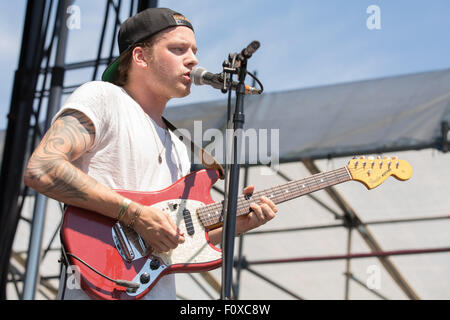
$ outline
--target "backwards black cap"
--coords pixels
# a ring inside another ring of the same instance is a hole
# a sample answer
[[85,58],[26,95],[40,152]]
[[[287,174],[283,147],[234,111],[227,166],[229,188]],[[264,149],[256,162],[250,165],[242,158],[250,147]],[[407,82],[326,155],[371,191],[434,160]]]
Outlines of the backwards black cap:
[[176,19],[175,16],[183,16],[184,15],[167,8],[148,8],[129,18],[122,23],[118,35],[118,41],[120,56],[111,64],[107,67],[102,76],[102,80],[114,83],[116,79],[117,71],[120,62],[120,58],[131,48],[136,44],[165,29],[176,26],[186,26],[193,30],[194,30],[190,22],[185,19]]

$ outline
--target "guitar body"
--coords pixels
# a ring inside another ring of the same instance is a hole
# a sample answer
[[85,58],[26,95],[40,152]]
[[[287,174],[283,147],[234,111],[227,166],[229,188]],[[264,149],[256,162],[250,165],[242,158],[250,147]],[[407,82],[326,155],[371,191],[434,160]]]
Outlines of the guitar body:
[[[67,207],[61,230],[61,240],[71,264],[80,270],[81,287],[92,297],[99,299],[139,299],[149,292],[161,277],[169,273],[184,272],[198,272],[207,271],[221,266],[223,253],[209,242],[206,226],[211,228],[221,223],[222,203],[214,203],[210,196],[211,186],[220,178],[216,170],[201,170],[190,174],[163,190],[155,192],[143,192],[116,190],[120,194],[142,205],[157,207],[168,215],[184,235],[186,241],[175,249],[163,254],[152,252],[134,231],[123,226],[115,220],[96,213],[74,207]],[[400,181],[408,180],[412,175],[412,168],[409,163],[396,157],[374,158],[361,157],[350,160],[348,166],[323,173],[319,173],[307,178],[290,182],[258,192],[249,197],[243,195],[239,197],[236,215],[249,214],[252,201],[260,205],[260,196],[267,196],[276,204],[337,184],[354,180],[362,183],[369,189],[377,187],[391,175]],[[110,279],[122,281],[117,283]]]
[[[94,212],[70,206],[66,209],[61,230],[61,239],[71,265],[80,271],[80,279],[83,290],[92,298],[113,300],[118,299],[139,299],[149,292],[161,277],[169,273],[186,272],[201,272],[210,270],[221,266],[222,260],[222,251],[210,243],[207,232],[200,221],[196,212],[197,208],[213,203],[210,194],[210,189],[219,177],[216,170],[200,170],[184,177],[164,190],[153,192],[144,192],[115,190],[120,194],[143,205],[157,207],[166,212],[184,235],[185,242],[167,253],[162,254],[151,252],[135,232],[122,226],[115,220]],[[73,254],[96,270],[111,278],[129,281],[139,284],[139,288],[134,292],[109,280],[93,271],[77,259],[73,258]]]

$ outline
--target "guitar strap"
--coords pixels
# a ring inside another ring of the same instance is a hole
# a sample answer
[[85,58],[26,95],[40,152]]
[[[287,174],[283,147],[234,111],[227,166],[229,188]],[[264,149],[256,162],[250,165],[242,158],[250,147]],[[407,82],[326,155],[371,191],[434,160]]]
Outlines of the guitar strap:
[[191,148],[192,153],[196,154],[201,161],[204,166],[208,169],[213,169],[218,171],[221,179],[223,180],[225,176],[223,167],[221,165],[213,156],[204,149],[195,144],[190,138],[185,135],[179,130],[170,122],[166,118],[162,117],[163,120],[168,128],[182,140],[186,140],[186,142],[190,142]]

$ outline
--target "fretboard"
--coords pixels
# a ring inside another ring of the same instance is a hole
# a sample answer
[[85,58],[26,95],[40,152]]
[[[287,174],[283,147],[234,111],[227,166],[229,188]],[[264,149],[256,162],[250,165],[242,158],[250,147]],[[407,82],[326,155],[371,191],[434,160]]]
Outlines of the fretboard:
[[[325,188],[334,185],[348,181],[353,180],[346,167],[343,167],[338,169],[323,173],[316,174],[304,179],[293,181],[274,187],[253,193],[251,197],[246,197],[244,194],[238,197],[236,216],[238,216],[250,213],[250,204],[253,203],[261,204],[260,197],[264,196],[270,199],[276,204],[280,203],[305,195]],[[197,210],[200,220],[205,228],[206,227],[216,225],[222,223],[222,216],[223,204],[220,202],[201,207]]]

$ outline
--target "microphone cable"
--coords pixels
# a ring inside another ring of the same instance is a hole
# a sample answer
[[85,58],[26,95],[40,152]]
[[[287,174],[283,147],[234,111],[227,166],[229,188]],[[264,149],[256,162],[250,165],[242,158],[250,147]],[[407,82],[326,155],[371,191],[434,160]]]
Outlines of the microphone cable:
[[258,78],[252,73],[250,71],[246,71],[246,73],[252,77],[258,84],[258,87],[259,85],[261,92],[260,90],[260,94],[262,94],[264,90],[264,88],[262,84]]

